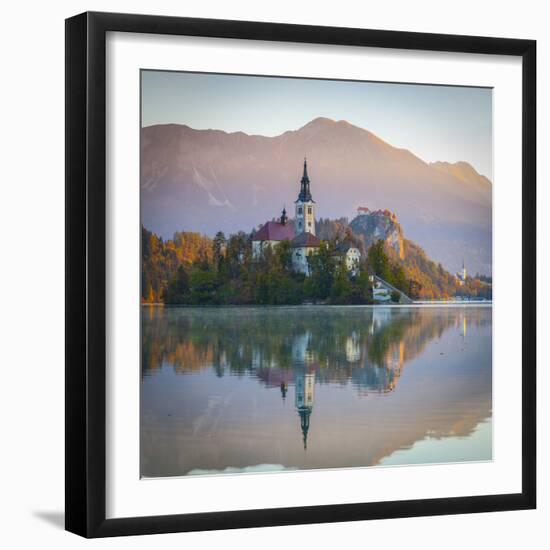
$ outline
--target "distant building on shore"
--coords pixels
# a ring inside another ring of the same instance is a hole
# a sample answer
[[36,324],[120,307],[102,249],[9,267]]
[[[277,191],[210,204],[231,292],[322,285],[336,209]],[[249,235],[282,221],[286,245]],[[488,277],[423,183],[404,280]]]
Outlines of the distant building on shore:
[[457,274],[456,272],[456,277],[458,280],[459,285],[463,285],[466,281],[467,277],[467,271],[465,265],[464,259],[463,258],[462,268]]

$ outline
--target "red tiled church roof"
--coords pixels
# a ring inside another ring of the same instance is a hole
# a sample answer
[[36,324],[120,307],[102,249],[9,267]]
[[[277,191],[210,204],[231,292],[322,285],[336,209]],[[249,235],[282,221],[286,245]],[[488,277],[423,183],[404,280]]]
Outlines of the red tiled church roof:
[[269,221],[262,226],[252,237],[252,241],[275,241],[292,240],[295,235],[294,223],[289,223],[283,224],[279,222]]
[[293,248],[310,247],[320,247],[321,242],[316,236],[308,232],[305,232],[295,237],[292,241],[291,245]]

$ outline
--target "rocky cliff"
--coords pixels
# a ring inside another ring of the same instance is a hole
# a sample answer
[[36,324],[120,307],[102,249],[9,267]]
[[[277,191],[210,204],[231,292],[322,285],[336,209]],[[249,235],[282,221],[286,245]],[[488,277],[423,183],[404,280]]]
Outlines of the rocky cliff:
[[356,217],[350,222],[349,226],[353,232],[363,243],[364,253],[370,248],[370,246],[379,240],[383,240],[390,249],[394,250],[398,258],[402,260],[405,258],[405,252],[403,231],[394,213],[388,210],[376,210],[372,211],[367,208],[360,208]]
[[[420,246],[405,237],[404,231],[396,215],[388,209],[372,210],[365,207],[360,207],[356,216],[349,224],[345,219],[333,220],[321,220],[318,226],[318,234],[323,239],[331,239],[338,235],[345,235],[360,248],[363,258],[367,256],[368,248],[381,239],[385,243],[386,251],[391,261],[401,266],[407,279],[416,285],[416,298],[429,299],[436,299],[447,298],[455,295],[461,290],[454,275],[444,269],[440,262],[433,261]],[[468,287],[467,292],[473,295],[485,295]]]

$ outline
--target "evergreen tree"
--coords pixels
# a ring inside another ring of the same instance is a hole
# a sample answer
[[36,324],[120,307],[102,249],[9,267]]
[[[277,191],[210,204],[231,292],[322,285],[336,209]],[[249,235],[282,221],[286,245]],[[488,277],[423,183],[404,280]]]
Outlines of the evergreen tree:
[[337,304],[345,304],[350,303],[353,290],[353,286],[350,280],[349,273],[348,273],[344,258],[342,258],[335,267],[331,288],[330,297],[331,302]]
[[332,287],[335,269],[335,263],[333,258],[334,246],[333,242],[327,243],[322,241],[317,252],[308,256],[308,263],[310,272],[310,276],[305,279],[304,291],[307,296],[314,299],[324,300],[329,297]]
[[384,241],[379,240],[369,248],[367,257],[368,263],[373,273],[391,284],[392,275],[390,266],[390,262],[384,248]]
[[183,304],[187,301],[190,288],[190,278],[186,269],[182,264],[178,268],[174,278],[169,282],[165,293],[165,303],[174,304]]

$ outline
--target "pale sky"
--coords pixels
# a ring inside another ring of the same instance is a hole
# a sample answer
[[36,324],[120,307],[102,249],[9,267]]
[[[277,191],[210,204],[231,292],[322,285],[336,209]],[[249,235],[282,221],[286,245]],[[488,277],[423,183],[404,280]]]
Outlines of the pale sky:
[[440,161],[467,161],[479,172],[492,180],[492,89],[480,88],[285,78],[156,71],[142,71],[142,126],[170,123],[185,124],[196,129],[217,129],[229,132],[243,131],[248,134],[275,136],[289,130],[297,130],[313,119],[321,116],[337,120],[344,120],[371,131],[394,146],[408,149],[427,162]]

